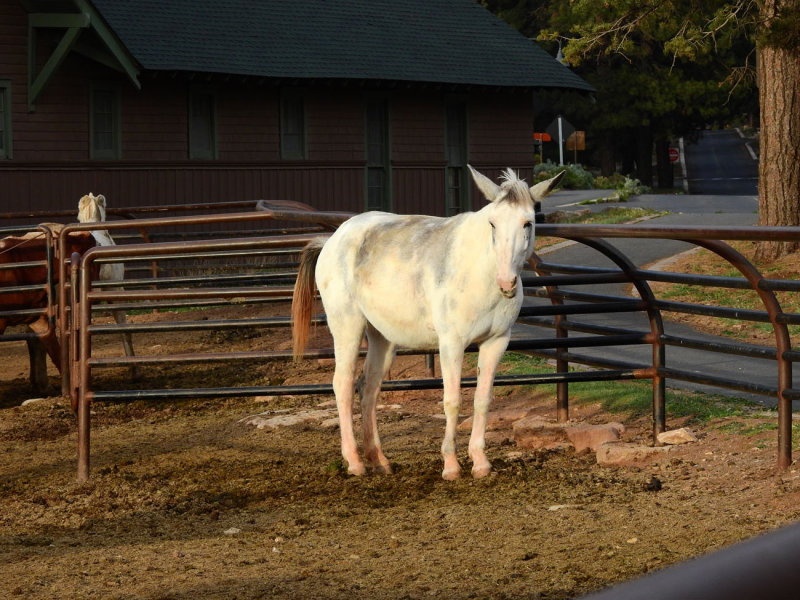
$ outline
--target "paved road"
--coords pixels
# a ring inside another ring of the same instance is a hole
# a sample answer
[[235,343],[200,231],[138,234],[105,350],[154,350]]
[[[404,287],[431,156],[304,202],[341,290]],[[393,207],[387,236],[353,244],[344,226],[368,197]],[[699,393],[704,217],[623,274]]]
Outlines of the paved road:
[[[695,167],[689,167],[690,185],[713,184],[716,193],[685,195],[640,195],[619,206],[651,208],[671,213],[648,223],[679,226],[700,224],[744,226],[757,224],[757,206],[756,185],[747,177],[740,177],[741,173],[757,171],[755,162],[744,149],[744,142],[734,131],[705,134],[699,144],[686,154]],[[667,364],[673,368],[700,373],[712,373],[720,376],[772,385],[777,384],[777,370],[773,361],[717,355],[685,348],[667,347]],[[609,241],[639,266],[648,265],[691,248],[689,243],[667,240],[615,240]],[[611,266],[610,261],[596,252],[581,245],[575,244],[544,255],[542,259],[552,263],[598,266]],[[640,345],[597,349],[577,349],[575,353],[590,356],[602,355],[644,365],[651,364],[650,348]],[[706,161],[716,169],[726,162],[718,158],[738,148],[751,164],[737,167],[738,171],[709,170],[713,177],[695,177],[692,184],[692,173],[699,174],[697,153],[706,148],[713,157]],[[587,207],[578,203],[584,199],[610,194],[595,191],[565,191],[554,194],[545,200],[542,207],[545,213],[561,210],[574,210]],[[644,315],[621,314],[617,315],[578,316],[575,320],[644,331],[649,331],[649,325]],[[672,380],[668,380],[669,387],[708,391],[720,394],[741,396],[766,405],[774,405],[774,400],[762,396],[728,391]],[[665,328],[668,335],[713,340],[712,336],[703,335],[679,324],[666,323]],[[628,291],[619,285],[592,286],[593,292],[622,296]],[[531,334],[543,337],[553,337],[552,329],[533,328],[527,331],[515,331],[515,335]],[[525,299],[528,305],[547,304],[547,300]],[[607,204],[587,205],[594,211],[615,205]],[[726,195],[734,191],[746,191],[737,195]],[[721,172],[727,181],[717,180]]]
[[720,131],[703,131],[698,142],[685,144],[686,163],[688,174],[689,193],[694,194],[745,195],[757,195],[758,166],[745,142],[736,130],[722,130]]

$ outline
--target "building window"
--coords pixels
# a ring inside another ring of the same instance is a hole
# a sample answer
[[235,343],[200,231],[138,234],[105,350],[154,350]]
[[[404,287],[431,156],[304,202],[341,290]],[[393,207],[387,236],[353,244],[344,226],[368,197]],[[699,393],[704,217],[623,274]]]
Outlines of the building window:
[[289,94],[282,96],[280,106],[280,125],[281,159],[307,159],[306,129],[306,115],[304,99],[300,95]]
[[11,101],[11,82],[7,80],[0,80],[0,159],[8,159],[12,158],[11,110],[12,110]]
[[214,92],[207,90],[191,90],[189,96],[189,158],[194,159],[214,159],[218,157],[216,137],[216,98]]
[[448,104],[445,109],[446,163],[446,214],[450,216],[469,209],[469,191],[467,167],[468,155],[468,141],[466,104],[462,102]]
[[367,101],[365,113],[366,147],[366,210],[391,210],[391,161],[388,100],[383,99]]
[[94,84],[91,89],[90,110],[90,156],[94,159],[121,159],[121,115],[119,90],[115,86]]

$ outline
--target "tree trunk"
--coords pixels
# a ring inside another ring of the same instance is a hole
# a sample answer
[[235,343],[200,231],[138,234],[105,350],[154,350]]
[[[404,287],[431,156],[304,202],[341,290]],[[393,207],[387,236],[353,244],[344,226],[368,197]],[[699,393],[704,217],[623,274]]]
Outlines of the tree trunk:
[[606,177],[613,175],[616,171],[616,159],[614,145],[614,133],[611,129],[601,133],[599,140],[599,147],[601,174]]
[[620,153],[621,161],[621,173],[625,175],[635,176],[634,168],[636,153],[636,144],[634,130],[629,128],[618,130],[619,138],[619,144],[618,149]]
[[659,188],[666,189],[670,189],[674,187],[674,169],[673,164],[670,160],[669,155],[669,139],[660,139],[656,141],[657,179]]
[[637,177],[642,184],[651,188],[653,182],[652,155],[653,155],[652,134],[648,125],[637,126],[636,133],[636,168]]
[[[758,48],[758,74],[760,111],[759,210],[759,224],[767,226],[800,226],[800,51],[760,44]],[[800,248],[800,243],[760,242],[755,257],[760,260],[770,261]],[[773,18],[779,5],[786,4],[797,4],[797,0],[767,0],[764,5],[763,14],[767,23]]]

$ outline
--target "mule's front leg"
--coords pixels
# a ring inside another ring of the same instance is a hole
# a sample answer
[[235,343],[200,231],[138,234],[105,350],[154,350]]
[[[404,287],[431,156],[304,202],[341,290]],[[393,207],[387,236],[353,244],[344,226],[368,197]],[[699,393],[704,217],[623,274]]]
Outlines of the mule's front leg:
[[440,358],[444,389],[443,402],[446,421],[445,433],[441,451],[444,461],[444,467],[442,475],[445,480],[453,480],[460,477],[460,467],[456,455],[456,429],[460,406],[460,393],[461,371],[463,356],[463,348],[446,348],[444,346],[440,348]]
[[484,342],[480,345],[478,364],[478,378],[474,401],[473,425],[469,445],[469,456],[473,462],[472,473],[474,478],[483,478],[491,472],[491,464],[485,454],[485,432],[487,420],[487,415],[492,399],[493,383],[497,367],[508,344],[508,336],[491,339]]

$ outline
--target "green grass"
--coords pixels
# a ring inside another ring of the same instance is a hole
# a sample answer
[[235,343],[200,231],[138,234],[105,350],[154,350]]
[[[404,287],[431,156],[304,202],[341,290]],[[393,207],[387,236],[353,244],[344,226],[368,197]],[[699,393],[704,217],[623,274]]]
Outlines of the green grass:
[[[652,411],[652,384],[648,381],[610,381],[604,382],[569,383],[571,405],[599,403],[604,411],[632,418],[649,415]],[[752,404],[744,400],[721,396],[667,389],[666,408],[668,418],[678,418],[689,417],[689,423],[707,423],[715,419],[730,417],[747,417],[752,411]],[[544,359],[519,353],[507,352],[500,364],[499,371],[506,374],[542,373],[553,372],[553,368],[547,365]],[[528,386],[555,395],[556,385]]]
[[627,222],[649,216],[662,216],[669,213],[666,211],[660,211],[635,207],[611,207],[595,213],[567,215],[560,223],[597,224],[618,224]]

